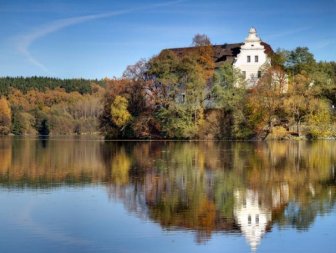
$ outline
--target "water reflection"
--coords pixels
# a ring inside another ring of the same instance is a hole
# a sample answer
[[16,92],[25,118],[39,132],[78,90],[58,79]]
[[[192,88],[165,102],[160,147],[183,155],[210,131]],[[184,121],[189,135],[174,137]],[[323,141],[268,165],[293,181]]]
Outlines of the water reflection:
[[213,233],[240,233],[244,235],[252,250],[256,250],[264,235],[275,226],[300,230],[308,230],[318,216],[331,212],[335,204],[336,194],[335,188],[336,182],[336,150],[332,141],[302,142],[239,143],[219,142],[108,142],[78,139],[64,140],[39,140],[6,138],[0,140],[0,184],[2,188],[24,189],[28,188],[41,189],[65,186],[81,186],[91,184],[101,184],[106,185],[108,197],[121,200],[130,213],[159,224],[165,230],[188,230],[195,231],[197,241],[201,243],[206,242]]

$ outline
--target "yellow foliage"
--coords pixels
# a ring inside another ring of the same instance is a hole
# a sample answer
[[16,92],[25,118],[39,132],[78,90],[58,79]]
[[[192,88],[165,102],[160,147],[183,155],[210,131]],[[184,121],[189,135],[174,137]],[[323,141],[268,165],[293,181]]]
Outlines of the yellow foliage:
[[116,154],[111,163],[112,177],[112,181],[117,185],[124,185],[128,183],[129,181],[129,172],[131,165],[131,161],[128,155],[126,154],[124,150],[121,150],[121,152]]
[[271,139],[278,140],[285,139],[287,137],[288,133],[288,132],[284,127],[280,126],[275,126],[277,127],[273,127],[271,132],[267,137],[267,139]]
[[131,115],[128,111],[127,109],[128,105],[128,102],[126,98],[121,96],[116,96],[111,106],[111,112],[112,120],[115,125],[119,127],[122,127],[128,123],[131,119]]
[[307,120],[306,118],[309,128],[309,132],[312,136],[313,137],[321,137],[319,138],[329,137],[333,135],[333,129],[331,123],[330,125],[331,120],[331,116],[330,107],[329,103],[322,100],[315,99],[310,102],[309,110],[309,114],[307,116]]
[[2,97],[0,99],[0,134],[7,134],[10,132],[11,122],[11,110],[8,102],[6,98]]

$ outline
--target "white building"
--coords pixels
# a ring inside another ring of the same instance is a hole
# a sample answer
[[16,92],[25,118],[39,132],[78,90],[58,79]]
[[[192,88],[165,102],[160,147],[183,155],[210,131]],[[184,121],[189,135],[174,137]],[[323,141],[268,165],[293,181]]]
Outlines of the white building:
[[270,58],[265,49],[265,43],[263,43],[257,33],[255,28],[251,28],[247,37],[243,45],[241,45],[240,52],[236,57],[233,65],[242,72],[247,82],[248,87],[253,86],[256,82],[261,76],[261,67],[265,64],[270,64]]

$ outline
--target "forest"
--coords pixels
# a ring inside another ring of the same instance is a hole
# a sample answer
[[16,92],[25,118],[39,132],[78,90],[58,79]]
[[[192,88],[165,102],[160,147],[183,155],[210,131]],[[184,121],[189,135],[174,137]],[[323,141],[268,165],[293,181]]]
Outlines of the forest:
[[0,134],[5,135],[9,134],[20,135],[58,135],[81,134],[100,134],[108,139],[291,139],[314,138],[336,138],[336,62],[317,61],[307,47],[298,47],[292,50],[278,49],[271,55],[271,62],[261,68],[262,75],[252,88],[248,88],[242,74],[231,63],[215,64],[213,48],[207,35],[196,35],[192,43],[193,48],[181,56],[170,50],[165,50],[147,60],[142,59],[133,65],[127,67],[121,78],[98,80],[71,79],[65,80],[52,78],[38,77],[25,78],[21,77],[13,78],[8,77],[0,78]]
[[80,134],[84,133],[89,134],[93,134],[98,132],[98,118],[101,112],[101,99],[105,91],[101,83],[88,80],[65,80],[37,77],[31,78],[4,78],[0,79],[1,85],[0,112],[0,134],[5,135],[9,134],[20,135],[59,135]]
[[104,108],[100,121],[102,133],[109,138],[148,138],[189,139],[278,139],[301,138],[331,138],[336,136],[335,114],[336,96],[336,62],[317,62],[307,47],[298,47],[290,51],[278,49],[271,57],[271,63],[262,67],[262,76],[252,88],[247,88],[242,74],[228,62],[216,67],[213,58],[213,49],[207,35],[196,35],[193,41],[193,49],[182,55],[178,55],[170,50],[164,50],[158,55],[148,60],[141,60],[134,65],[127,68],[122,79],[108,81],[106,85],[106,93],[104,97]]

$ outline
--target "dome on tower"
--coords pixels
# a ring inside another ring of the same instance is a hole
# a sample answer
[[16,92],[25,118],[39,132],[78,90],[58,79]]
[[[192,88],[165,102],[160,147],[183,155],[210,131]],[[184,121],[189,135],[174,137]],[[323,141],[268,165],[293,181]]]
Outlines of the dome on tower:
[[258,37],[256,30],[254,27],[251,27],[249,31],[248,37],[245,40],[245,42],[259,42],[261,41],[260,37]]
[[253,27],[251,27],[249,31],[249,33],[256,33],[256,29]]

